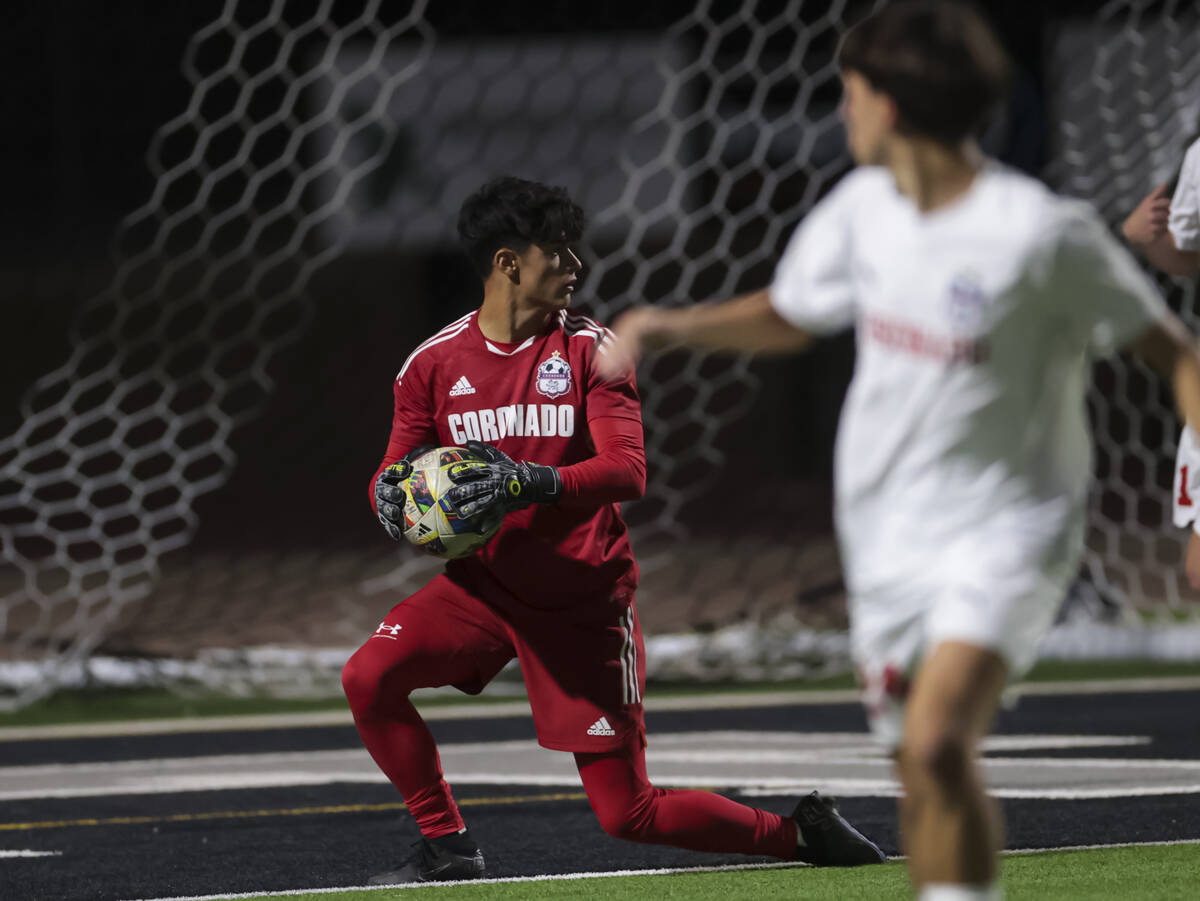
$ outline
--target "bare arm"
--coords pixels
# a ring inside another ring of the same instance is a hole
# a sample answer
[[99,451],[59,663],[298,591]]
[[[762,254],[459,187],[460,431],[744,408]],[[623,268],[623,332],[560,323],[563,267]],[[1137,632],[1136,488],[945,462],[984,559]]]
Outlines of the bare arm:
[[1166,196],[1166,184],[1159,186],[1142,200],[1122,224],[1122,232],[1127,241],[1152,265],[1169,274],[1179,276],[1191,276],[1200,272],[1200,252],[1180,250],[1176,245],[1168,224],[1171,199]]
[[736,297],[726,302],[674,309],[638,307],[618,317],[613,327],[617,345],[605,357],[602,364],[604,371],[614,374],[628,370],[645,352],[676,344],[707,349],[767,353],[787,353],[802,350],[812,343],[813,336],[793,326],[781,317],[772,305],[767,289]]
[[1165,322],[1150,329],[1133,346],[1134,353],[1143,359],[1171,383],[1177,409],[1181,417],[1189,423],[1200,423],[1200,356],[1195,339],[1181,321],[1173,316]]
[[1188,277],[1200,273],[1200,251],[1183,251],[1178,249],[1170,232],[1166,232],[1149,245],[1135,245],[1140,253],[1155,267],[1171,275]]

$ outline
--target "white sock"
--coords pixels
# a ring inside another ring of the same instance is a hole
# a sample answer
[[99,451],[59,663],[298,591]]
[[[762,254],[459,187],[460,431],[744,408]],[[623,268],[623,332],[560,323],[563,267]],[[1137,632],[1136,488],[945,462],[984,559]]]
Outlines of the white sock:
[[935,884],[926,884],[919,890],[918,901],[1003,901],[1003,893],[1001,885],[997,882],[990,885],[968,885],[939,883]]

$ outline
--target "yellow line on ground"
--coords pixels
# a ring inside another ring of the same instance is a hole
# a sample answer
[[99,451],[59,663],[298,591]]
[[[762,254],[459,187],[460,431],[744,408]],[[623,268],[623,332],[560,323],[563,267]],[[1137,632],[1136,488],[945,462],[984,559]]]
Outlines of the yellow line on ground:
[[[335,805],[267,810],[224,811],[154,816],[142,816],[0,823],[0,832],[75,827],[132,825],[205,821],[223,819],[237,819],[389,811],[406,809],[403,801],[373,804]],[[583,792],[532,795],[457,799],[458,806],[475,806],[581,800],[587,799]]]

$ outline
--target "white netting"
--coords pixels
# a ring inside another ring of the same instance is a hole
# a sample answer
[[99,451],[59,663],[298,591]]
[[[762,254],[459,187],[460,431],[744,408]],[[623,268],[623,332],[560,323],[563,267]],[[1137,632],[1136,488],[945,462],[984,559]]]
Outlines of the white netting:
[[[432,286],[464,264],[440,256],[463,196],[485,178],[506,171],[567,186],[592,214],[586,292],[593,312],[606,319],[629,303],[719,296],[765,284],[790,229],[847,166],[835,109],[839,94],[832,54],[845,27],[885,2],[698,2],[679,15],[647,5],[636,19],[592,9],[548,34],[508,36],[487,16],[454,16],[449,3],[226,2],[192,40],[183,64],[192,99],[158,134],[149,152],[154,194],[124,225],[112,288],[82,307],[69,361],[41,378],[24,399],[22,428],[0,443],[0,612],[11,685],[4,707],[27,701],[72,675],[95,649],[232,662],[240,684],[255,684],[253,647],[278,646],[290,689],[334,686],[315,647],[352,648],[394,601],[430,575],[434,565],[373,535],[365,541],[328,511],[303,523],[303,507],[287,508],[296,531],[287,534],[263,488],[277,471],[262,464],[240,485],[246,462],[274,453],[298,485],[320,481],[346,453],[339,419],[357,390],[355,360],[381,344],[389,362],[362,469],[342,492],[357,521],[369,521],[362,482],[386,434],[387,380],[411,347],[453,316],[432,298],[407,294],[419,256],[434,256]],[[812,446],[829,444],[850,348],[846,341],[814,363],[767,363],[673,352],[641,372],[651,481],[646,500],[627,506],[644,572],[641,606],[648,634],[716,629],[716,638],[677,640],[684,666],[660,674],[768,676],[816,670],[843,662],[839,570],[828,531],[827,460]],[[1177,160],[1200,57],[1192,3],[1110,2],[1095,21],[1070,21],[1056,31],[1047,89],[1056,147],[1048,176],[1058,188],[1093,199],[1115,221]],[[1089,573],[1105,594],[1114,583],[1134,598],[1185,606],[1174,576],[1179,543],[1162,516],[1175,428],[1157,387],[1138,366],[1116,363],[1095,398],[1101,422],[1103,490],[1097,500]],[[317,316],[316,342],[358,341],[331,374],[298,390],[287,352]],[[340,306],[369,293],[395,313],[370,334],[326,332]],[[195,546],[199,509],[236,538]],[[236,531],[248,519],[287,537],[259,539]],[[722,527],[731,496],[744,512],[736,534]],[[399,279],[385,261],[399,250],[408,262]],[[835,383],[821,393],[805,387],[816,377]],[[801,478],[792,460],[808,454]]]
[[[1188,140],[1196,138],[1200,111],[1200,8],[1189,0],[1162,3],[1145,0],[1110,0],[1092,17],[1067,19],[1051,33],[1048,53],[1047,110],[1052,129],[1047,181],[1059,191],[1091,200],[1115,229],[1152,187],[1171,178],[1179,167]],[[1091,584],[1108,605],[1138,610],[1152,619],[1197,615],[1196,597],[1183,580],[1182,551],[1187,535],[1171,523],[1172,470],[1180,423],[1160,380],[1139,361],[1123,357],[1100,364],[1091,396],[1097,451],[1097,489],[1092,493],[1088,569]],[[1199,325],[1194,280],[1159,279],[1172,305],[1194,329]]]
[[[397,86],[415,75],[429,35],[419,0],[383,26],[379,1],[367,2],[337,25],[326,2],[302,25],[284,23],[284,5],[228,2],[213,22],[195,34],[182,65],[193,92],[188,107],[159,131],[147,157],[155,181],[153,196],[123,224],[113,285],[83,307],[74,325],[72,351],[66,363],[41,377],[22,402],[23,425],[0,444],[4,480],[0,485],[0,612],[6,660],[33,663],[5,707],[53,689],[55,679],[101,644],[126,607],[157,589],[162,556],[187,544],[196,527],[195,500],[225,484],[235,461],[229,435],[257,412],[274,385],[266,365],[302,329],[311,315],[304,289],[310,277],[339,250],[336,241],[314,242],[311,234],[337,207],[336,195],[321,207],[303,201],[308,185],[330,168],[347,191],[389,151],[384,140],[374,156],[350,165],[338,152],[308,163],[301,158],[307,134],[326,123],[348,136],[369,125],[389,136],[392,128],[380,112]],[[335,74],[340,85],[369,81],[379,104],[349,119],[335,95],[324,108],[303,109],[306,84]],[[374,64],[337,72],[338,50],[348,42],[384,49],[400,39],[407,42],[412,62],[388,71]],[[301,60],[301,48],[315,44],[324,51]]]

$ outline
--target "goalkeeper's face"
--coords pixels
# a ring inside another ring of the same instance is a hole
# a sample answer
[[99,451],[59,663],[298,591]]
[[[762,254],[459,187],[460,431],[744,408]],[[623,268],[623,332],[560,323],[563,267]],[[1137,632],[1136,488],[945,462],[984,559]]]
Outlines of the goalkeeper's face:
[[563,239],[539,244],[531,244],[527,251],[518,256],[521,294],[530,305],[541,307],[564,308],[569,305],[582,264],[568,240]]
[[840,111],[846,130],[848,147],[853,158],[858,165],[880,165],[886,161],[885,142],[895,129],[897,114],[894,101],[884,93],[876,90],[864,76],[852,70],[847,70],[842,75],[843,93]]

